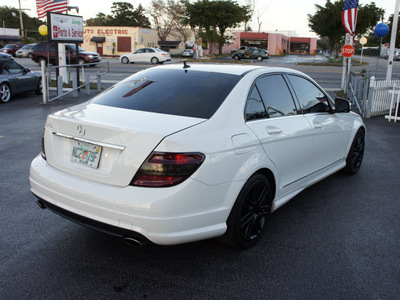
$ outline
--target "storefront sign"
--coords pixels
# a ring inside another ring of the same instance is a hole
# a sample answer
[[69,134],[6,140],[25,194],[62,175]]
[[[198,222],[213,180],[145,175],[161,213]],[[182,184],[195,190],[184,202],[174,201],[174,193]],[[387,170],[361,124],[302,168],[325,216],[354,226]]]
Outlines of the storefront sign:
[[101,28],[95,29],[89,28],[85,28],[84,32],[85,34],[98,35],[128,35],[129,33],[130,32],[126,29],[111,29]]
[[72,42],[83,43],[83,18],[80,16],[75,16],[63,14],[53,13],[48,13],[49,27],[50,30],[49,35],[49,40],[56,42]]

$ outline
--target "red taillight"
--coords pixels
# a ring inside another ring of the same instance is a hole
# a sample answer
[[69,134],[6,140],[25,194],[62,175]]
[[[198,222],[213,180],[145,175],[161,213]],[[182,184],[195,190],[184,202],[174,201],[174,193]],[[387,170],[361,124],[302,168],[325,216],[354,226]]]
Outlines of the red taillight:
[[165,57],[167,57],[167,55],[163,53],[161,55]]
[[45,129],[44,129],[42,137],[41,148],[41,154],[42,158],[46,160],[45,144],[45,140],[44,142],[45,136]]
[[130,185],[146,187],[166,187],[175,185],[181,183],[193,174],[200,166],[204,160],[205,156],[200,153],[167,153],[153,152],[150,156],[137,172],[130,184]]

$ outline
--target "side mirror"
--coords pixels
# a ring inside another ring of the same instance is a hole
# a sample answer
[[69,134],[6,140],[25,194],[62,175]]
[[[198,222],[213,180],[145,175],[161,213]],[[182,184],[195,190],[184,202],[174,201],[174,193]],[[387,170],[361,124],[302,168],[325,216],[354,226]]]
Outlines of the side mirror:
[[350,107],[351,105],[349,101],[345,99],[340,98],[336,98],[335,101],[335,112],[340,113],[346,113],[350,112]]

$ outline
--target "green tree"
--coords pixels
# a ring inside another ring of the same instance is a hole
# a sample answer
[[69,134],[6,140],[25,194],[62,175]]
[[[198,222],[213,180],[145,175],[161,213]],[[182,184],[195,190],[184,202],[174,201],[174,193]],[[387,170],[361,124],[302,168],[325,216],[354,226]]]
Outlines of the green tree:
[[126,26],[143,27],[150,28],[150,22],[144,14],[144,10],[141,4],[139,4],[138,8],[135,10],[132,4],[127,2],[113,2],[111,9],[113,19],[112,20],[110,25],[115,26]]
[[[339,49],[346,33],[346,32],[342,23],[341,17],[344,1],[342,0],[332,2],[328,0],[327,1],[324,7],[320,5],[315,5],[317,10],[314,15],[308,15],[309,26],[312,30],[314,32],[323,38],[327,38],[329,42],[329,48],[331,52]],[[370,4],[364,5],[359,4],[358,9],[358,15],[356,29],[356,35],[359,36],[364,35],[374,28],[384,13],[383,9],[377,7],[373,1]],[[338,56],[338,51],[336,51],[336,55]]]
[[[41,39],[41,35],[37,32],[40,25],[45,24],[37,18],[32,18],[23,11],[22,12],[22,17],[23,21],[24,33],[25,38],[23,42],[28,43],[36,41]],[[7,28],[11,28],[20,29],[19,9],[15,8],[6,6],[0,6],[0,22],[1,22],[0,26],[3,26]]]
[[205,36],[210,46],[210,53],[213,53],[213,42],[219,42],[219,53],[221,54],[223,45],[230,36],[226,35],[226,31],[229,29],[238,27],[242,22],[248,21],[250,10],[247,6],[239,6],[236,2],[229,0],[217,0],[213,1],[205,0],[200,0],[192,4],[187,1],[185,3],[186,9],[185,22],[193,28],[197,27],[201,30],[205,32]]
[[218,30],[218,34],[219,54],[222,54],[222,48],[225,43],[234,37],[226,34],[227,30],[233,28],[237,28],[243,22],[249,22],[252,12],[248,6],[241,6],[230,0],[225,1],[215,1],[214,4],[217,23],[216,22],[216,27]]
[[141,27],[150,28],[150,22],[148,18],[144,15],[145,11],[141,4],[139,4],[138,8],[134,10],[134,6],[130,3],[124,2],[113,2],[111,9],[111,15],[106,15],[103,13],[98,13],[95,18],[91,18],[85,21],[86,25],[91,26],[126,26]]
[[85,21],[85,24],[88,26],[109,26],[112,22],[112,16],[110,15],[105,15],[104,13],[98,12],[95,18],[90,18]]
[[[390,43],[392,30],[393,24],[393,20],[394,16],[392,13],[389,18],[387,23],[389,27],[389,33],[383,38],[383,42],[386,43]],[[400,15],[399,17],[397,31],[396,37],[395,48],[400,48]]]

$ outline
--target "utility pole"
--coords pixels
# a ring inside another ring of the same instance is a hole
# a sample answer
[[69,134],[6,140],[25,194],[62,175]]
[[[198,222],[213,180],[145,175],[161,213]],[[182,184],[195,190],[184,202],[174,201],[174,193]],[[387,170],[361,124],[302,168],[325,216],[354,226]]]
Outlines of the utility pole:
[[394,12],[392,28],[390,44],[387,73],[386,77],[386,81],[390,81],[392,76],[393,63],[393,59],[395,46],[397,31],[399,12],[400,0],[396,0],[395,12]]
[[19,1],[19,16],[20,20],[21,34],[22,40],[24,37],[24,33],[23,22],[22,13],[21,4],[21,0],[17,0]]

